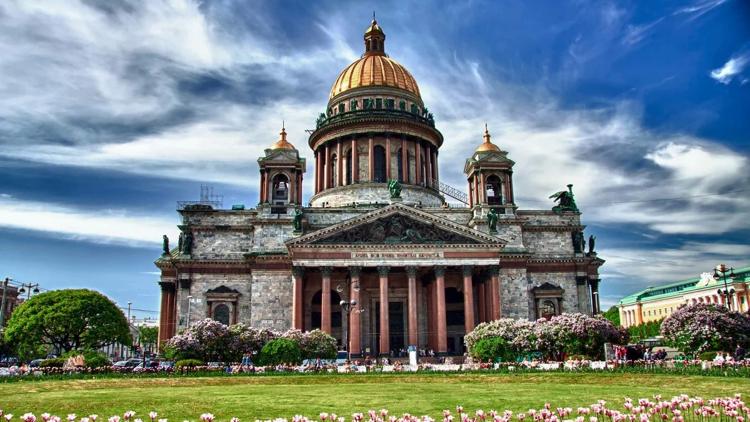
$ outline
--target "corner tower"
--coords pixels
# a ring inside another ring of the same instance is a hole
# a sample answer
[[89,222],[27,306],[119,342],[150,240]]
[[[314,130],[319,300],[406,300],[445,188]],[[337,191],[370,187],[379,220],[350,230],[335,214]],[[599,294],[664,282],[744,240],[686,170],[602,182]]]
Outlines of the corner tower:
[[258,163],[260,171],[260,205],[270,205],[272,213],[281,214],[287,214],[287,207],[302,205],[302,187],[303,175],[306,169],[305,159],[300,157],[298,151],[287,139],[287,134],[283,126],[280,135],[280,139],[273,143],[269,148],[265,149],[265,156],[258,159]]
[[507,157],[508,152],[502,150],[496,145],[491,142],[491,136],[485,123],[485,129],[483,137],[483,143],[479,145],[472,156],[466,160],[464,171],[467,177],[469,196],[469,204],[470,208],[483,207],[493,208],[500,214],[512,214],[515,209],[512,178],[514,162]]
[[439,206],[445,201],[439,192],[438,151],[443,141],[442,134],[436,129],[433,116],[423,104],[417,82],[405,67],[389,57],[385,51],[385,34],[374,18],[364,34],[365,51],[361,58],[352,63],[341,72],[332,86],[326,111],[318,116],[315,132],[310,135],[309,144],[315,155],[315,194],[311,199],[312,207],[338,207],[388,203],[390,198],[386,182],[397,179],[402,185],[401,195],[404,201],[427,206]]

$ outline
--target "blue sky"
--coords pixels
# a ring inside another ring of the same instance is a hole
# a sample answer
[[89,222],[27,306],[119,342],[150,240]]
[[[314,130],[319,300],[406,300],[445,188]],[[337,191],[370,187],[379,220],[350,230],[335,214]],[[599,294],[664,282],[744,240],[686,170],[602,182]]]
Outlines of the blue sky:
[[362,53],[362,35],[374,9],[387,36],[386,52],[412,71],[445,139],[439,164],[443,181],[464,189],[463,161],[480,142],[485,121],[495,140],[516,162],[514,179],[517,201],[522,208],[550,208],[549,195],[572,182],[589,232],[596,235],[600,256],[604,258],[602,296],[605,305],[646,286],[701,274],[720,262],[738,266],[750,264],[750,118],[750,6],[741,0],[707,0],[647,2],[573,1],[320,2],[172,1],[10,1],[0,3],[0,274],[22,282],[38,282],[43,288],[88,287],[100,290],[121,304],[132,301],[140,316],[157,316],[159,295],[153,259],[160,253],[161,234],[176,234],[175,201],[196,199],[204,182],[224,197],[224,204],[257,204],[257,156],[277,138],[283,118],[291,141],[308,157],[307,198],[314,169],[304,130],[312,128],[338,72]]

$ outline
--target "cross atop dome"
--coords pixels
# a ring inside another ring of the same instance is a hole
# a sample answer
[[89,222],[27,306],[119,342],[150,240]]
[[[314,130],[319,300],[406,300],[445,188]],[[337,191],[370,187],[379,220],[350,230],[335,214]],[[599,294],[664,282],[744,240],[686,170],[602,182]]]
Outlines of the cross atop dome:
[[385,55],[384,48],[385,34],[378,24],[373,11],[373,18],[370,25],[366,30],[364,34],[365,48],[365,55]]
[[483,137],[483,143],[477,148],[475,152],[497,151],[501,152],[500,148],[491,142],[491,136],[488,130],[487,123],[485,123],[485,129]]
[[285,149],[294,150],[296,149],[291,143],[287,141],[287,134],[285,130],[285,123],[282,124],[282,129],[280,133],[280,139],[275,142],[270,148],[274,150],[277,149]]

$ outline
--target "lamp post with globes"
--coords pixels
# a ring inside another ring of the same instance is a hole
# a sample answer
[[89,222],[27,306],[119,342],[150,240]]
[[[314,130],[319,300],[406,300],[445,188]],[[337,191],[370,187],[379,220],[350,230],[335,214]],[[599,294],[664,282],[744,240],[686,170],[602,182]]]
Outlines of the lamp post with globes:
[[350,330],[350,316],[352,312],[364,312],[364,308],[360,307],[356,299],[348,298],[349,294],[344,294],[345,291],[354,292],[359,292],[360,288],[359,280],[353,281],[348,277],[336,286],[336,290],[340,295],[344,295],[348,299],[344,300],[342,299],[339,303],[346,316],[346,329],[344,330],[342,343],[346,349],[347,357],[347,361],[351,361],[351,349],[349,344]]
[[23,294],[26,293],[27,295],[27,301],[31,296],[33,292],[33,294],[37,294],[40,292],[38,283],[23,283],[20,288],[18,292],[19,294]]
[[732,267],[727,268],[724,264],[719,264],[714,270],[713,278],[717,281],[723,278],[723,282],[724,286],[723,291],[720,287],[717,292],[720,296],[722,296],[728,309],[731,310],[732,308],[732,297],[735,293],[735,290],[733,288],[729,289],[727,282],[727,274],[729,278],[732,282],[735,278],[735,275]]

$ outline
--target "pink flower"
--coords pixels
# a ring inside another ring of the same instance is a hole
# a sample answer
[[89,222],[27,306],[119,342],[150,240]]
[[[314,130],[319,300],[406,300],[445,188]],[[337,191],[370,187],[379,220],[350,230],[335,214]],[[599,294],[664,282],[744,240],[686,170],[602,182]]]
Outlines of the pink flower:
[[32,413],[27,413],[19,417],[25,422],[36,422],[36,416]]
[[67,416],[67,420],[71,422],[76,420],[76,415],[74,414],[68,414]]
[[200,419],[203,422],[213,422],[215,418],[213,414],[209,413],[203,413],[205,414],[201,414]]

